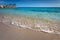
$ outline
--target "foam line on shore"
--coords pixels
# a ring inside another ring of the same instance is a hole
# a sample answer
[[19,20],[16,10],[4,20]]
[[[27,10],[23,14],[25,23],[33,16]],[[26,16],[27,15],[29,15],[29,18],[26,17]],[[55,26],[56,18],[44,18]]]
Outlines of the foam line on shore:
[[[31,27],[15,20],[11,19],[10,21],[9,19],[5,19],[5,18],[0,19],[0,22],[6,23],[7,22],[7,23],[10,23],[11,25],[15,25],[16,26],[25,29],[37,30],[37,31],[41,32],[42,30],[43,32],[47,32],[48,33],[60,34],[60,32],[59,31],[57,31],[58,29],[56,28],[57,26],[55,26],[54,24],[51,25],[51,24],[47,25],[44,23],[41,22],[40,24],[39,23],[37,23],[33,27]],[[31,23],[30,23],[31,24]],[[50,25],[50,26],[49,26]],[[52,27],[51,26],[52,26]],[[54,26],[54,27],[53,26]],[[54,27],[55,27],[55,28]]]

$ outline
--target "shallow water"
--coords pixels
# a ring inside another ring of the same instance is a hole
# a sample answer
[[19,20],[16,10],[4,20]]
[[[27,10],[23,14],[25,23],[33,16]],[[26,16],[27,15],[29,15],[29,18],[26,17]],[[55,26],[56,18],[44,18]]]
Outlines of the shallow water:
[[13,8],[9,9],[11,8],[0,9],[0,14],[9,15],[22,16],[30,16],[40,18],[47,18],[56,20],[60,20],[59,16],[60,18],[60,8],[58,7],[40,7],[42,8],[38,7],[21,7],[19,8]]
[[37,8],[33,7],[35,8],[29,8],[31,7],[27,8],[28,7],[24,8],[23,7],[21,8],[17,8],[13,9],[15,8],[11,9],[7,8],[5,9],[0,9],[0,15],[2,15],[0,18],[0,22],[12,24],[10,25],[14,25],[18,27],[26,29],[27,28],[28,29],[35,30],[40,32],[41,31],[45,32],[50,33],[60,34],[60,10],[59,12],[60,8]]
[[0,22],[6,23],[12,25],[16,26],[20,28],[33,30],[40,32],[42,31],[43,32],[52,33],[56,34],[60,34],[60,23],[57,22],[52,20],[43,19],[37,18],[27,17],[23,17],[11,16],[2,16],[4,17],[0,18]]

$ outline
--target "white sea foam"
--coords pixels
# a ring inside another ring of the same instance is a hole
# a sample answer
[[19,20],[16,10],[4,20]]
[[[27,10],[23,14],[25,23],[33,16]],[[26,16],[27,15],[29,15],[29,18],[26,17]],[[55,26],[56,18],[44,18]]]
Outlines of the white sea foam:
[[37,28],[41,28],[36,31],[41,31],[45,32],[52,33],[55,31],[53,30],[49,30],[48,25],[47,27],[46,25],[44,30],[43,27],[38,24],[34,27]]
[[11,24],[13,25],[20,26],[22,28],[26,29],[28,27],[26,25],[22,25],[21,23],[14,21],[13,20]]
[[45,29],[41,29],[41,31],[49,33],[52,33],[55,32],[48,29],[44,30]]
[[20,27],[26,29],[28,27],[25,25],[20,25]]
[[40,28],[40,26],[41,25],[37,24],[36,23],[35,28]]
[[[33,30],[35,28],[37,31],[41,32],[41,31],[49,33],[53,33],[60,34],[60,32],[59,31],[55,31],[56,29],[56,28],[53,30],[54,27],[50,29],[52,30],[50,30],[49,26],[39,24],[35,24],[34,28],[31,27],[28,27],[28,25],[26,25],[14,20],[9,21],[12,22],[11,23],[11,24],[22,28],[24,29],[28,29],[26,28]],[[2,19],[4,20],[0,20],[0,22],[4,22],[2,23],[8,22],[8,20],[6,19]],[[56,27],[58,26],[54,26]]]

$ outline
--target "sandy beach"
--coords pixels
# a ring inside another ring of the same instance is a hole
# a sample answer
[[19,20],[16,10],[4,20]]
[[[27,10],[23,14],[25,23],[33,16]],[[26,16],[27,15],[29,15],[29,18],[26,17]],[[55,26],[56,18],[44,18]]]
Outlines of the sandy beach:
[[8,25],[0,22],[0,40],[60,40],[60,35],[48,33],[42,32],[33,31],[33,30],[24,29],[14,26],[8,24]]
[[[60,7],[19,7],[15,8],[6,8],[0,9],[0,40],[60,40]],[[30,5],[30,0],[28,4],[27,1],[25,2],[29,5]],[[33,2],[34,4],[35,6],[36,3],[34,3],[35,1]],[[18,4],[21,6],[20,4],[21,2]],[[32,6],[33,4],[32,3],[31,1]],[[40,4],[42,3],[40,2],[39,2]],[[11,7],[13,6],[11,5],[10,5]],[[3,7],[5,6],[0,6]],[[3,2],[5,2],[4,0]],[[38,1],[37,4],[38,5]],[[44,6],[46,6],[45,4]],[[7,2],[8,2],[8,1],[7,0]],[[9,0],[9,2],[10,2],[10,1]],[[13,1],[13,3],[14,3],[14,2]],[[18,2],[17,1],[17,3],[18,3]],[[23,3],[24,3],[24,2],[23,1]],[[50,3],[51,3],[51,2],[50,1]],[[44,3],[43,2],[43,4],[44,4]],[[48,3],[47,2],[47,4],[48,4]],[[24,6],[24,5],[23,4],[23,6]],[[25,6],[26,6],[26,5],[25,4]],[[49,6],[50,6],[50,5],[49,4]],[[25,0],[24,0],[24,1],[25,1]]]

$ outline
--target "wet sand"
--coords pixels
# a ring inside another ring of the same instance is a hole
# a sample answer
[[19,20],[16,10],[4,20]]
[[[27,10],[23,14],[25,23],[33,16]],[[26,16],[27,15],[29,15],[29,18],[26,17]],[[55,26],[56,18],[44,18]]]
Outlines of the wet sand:
[[48,33],[42,32],[33,31],[33,30],[24,29],[14,26],[5,24],[0,22],[0,40],[60,40],[60,35]]
[[41,18],[37,18],[25,16],[14,16],[10,15],[12,16],[9,16],[5,15],[7,16],[4,15],[0,17],[0,22],[2,22],[6,24],[6,23],[9,24],[14,25],[21,28],[26,29],[27,28],[33,30],[41,32],[40,31],[51,33],[58,34],[60,34],[60,22],[55,21],[50,19]]

